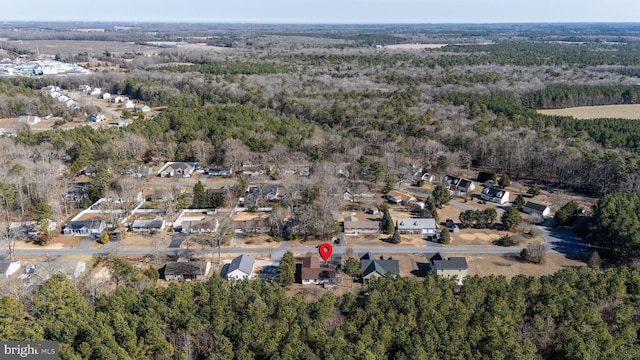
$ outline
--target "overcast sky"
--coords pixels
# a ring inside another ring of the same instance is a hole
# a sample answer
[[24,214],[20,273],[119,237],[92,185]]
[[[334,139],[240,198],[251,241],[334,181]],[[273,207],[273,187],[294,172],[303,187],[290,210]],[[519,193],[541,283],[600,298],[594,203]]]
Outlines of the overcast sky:
[[203,22],[296,23],[490,23],[513,22],[640,22],[640,0],[108,0],[104,1],[88,0],[66,0],[62,1],[40,0],[0,0],[0,21],[82,21]]

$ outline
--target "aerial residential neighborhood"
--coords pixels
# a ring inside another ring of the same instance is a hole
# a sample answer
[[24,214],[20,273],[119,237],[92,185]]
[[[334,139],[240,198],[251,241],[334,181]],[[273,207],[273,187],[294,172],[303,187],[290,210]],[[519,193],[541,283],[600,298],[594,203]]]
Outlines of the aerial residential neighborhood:
[[[244,4],[243,12],[223,23],[207,23],[207,16],[224,17],[237,3],[219,4],[175,4],[171,7],[119,1],[82,7],[51,2],[5,7],[0,25],[0,339],[0,352],[49,351],[65,359],[636,359],[640,353],[640,129],[640,31],[634,22],[640,8],[631,4],[597,7],[587,2],[568,11],[568,4],[506,3],[491,7],[475,2],[388,2],[300,2],[286,6]],[[512,23],[501,12],[534,14],[542,7],[545,15]],[[624,7],[627,17],[592,18],[586,15]],[[77,20],[21,21],[51,13]],[[551,13],[570,22],[557,24],[539,23]],[[276,22],[259,23],[264,15],[278,11]],[[462,20],[505,21],[493,24],[456,23]],[[277,24],[297,12],[292,24]]]

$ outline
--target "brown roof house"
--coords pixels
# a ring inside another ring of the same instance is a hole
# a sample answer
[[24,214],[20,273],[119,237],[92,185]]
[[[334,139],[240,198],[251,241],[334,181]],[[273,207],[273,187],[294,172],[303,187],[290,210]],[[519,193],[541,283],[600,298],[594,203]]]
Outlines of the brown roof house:
[[330,283],[335,280],[336,276],[336,270],[328,267],[321,267],[318,258],[315,256],[307,256],[302,259],[301,276],[301,280],[302,284],[306,285],[313,284],[325,284]]

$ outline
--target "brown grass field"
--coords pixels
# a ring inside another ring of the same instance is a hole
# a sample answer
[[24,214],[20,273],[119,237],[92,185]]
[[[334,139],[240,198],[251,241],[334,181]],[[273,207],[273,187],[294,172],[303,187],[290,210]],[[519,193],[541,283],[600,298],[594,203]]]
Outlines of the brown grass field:
[[562,109],[542,110],[538,110],[538,113],[546,115],[571,116],[577,119],[617,118],[630,119],[640,119],[640,104],[626,104],[624,105],[585,106]]

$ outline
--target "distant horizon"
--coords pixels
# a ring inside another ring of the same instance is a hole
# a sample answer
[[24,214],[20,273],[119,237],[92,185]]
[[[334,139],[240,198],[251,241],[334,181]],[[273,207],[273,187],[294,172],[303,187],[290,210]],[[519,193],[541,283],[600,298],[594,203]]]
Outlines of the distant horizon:
[[440,0],[325,0],[321,2],[310,0],[237,0],[233,2],[219,1],[204,2],[197,0],[182,0],[178,2],[171,0],[112,0],[103,4],[90,4],[83,0],[66,0],[63,5],[46,0],[23,0],[19,3],[6,1],[0,5],[0,21],[37,22],[128,22],[151,23],[254,24],[276,25],[297,24],[343,24],[347,25],[372,24],[445,24],[580,23],[640,23],[640,3],[636,0],[618,0],[614,2],[602,0],[539,0],[535,2],[519,0],[451,0],[444,2]]
[[20,23],[18,24],[41,23],[74,24],[127,24],[131,25],[140,24],[189,24],[212,25],[316,25],[380,25],[399,26],[452,25],[543,25],[629,25],[635,24],[640,25],[640,20],[636,21],[549,21],[511,22],[507,21],[503,22],[425,22],[421,23],[417,22],[413,23],[407,22],[305,22],[277,22],[225,21],[164,21],[148,20],[144,21],[118,20],[101,21],[97,20],[88,20],[84,21],[74,20],[0,20],[0,24]]

